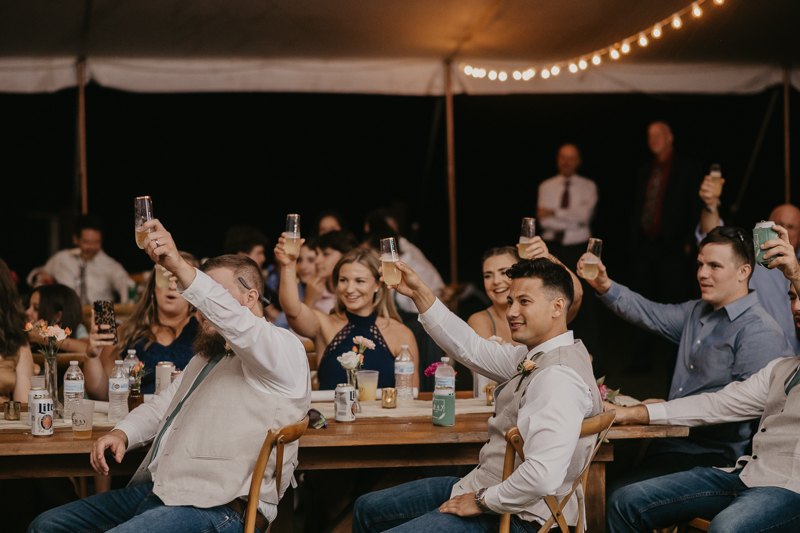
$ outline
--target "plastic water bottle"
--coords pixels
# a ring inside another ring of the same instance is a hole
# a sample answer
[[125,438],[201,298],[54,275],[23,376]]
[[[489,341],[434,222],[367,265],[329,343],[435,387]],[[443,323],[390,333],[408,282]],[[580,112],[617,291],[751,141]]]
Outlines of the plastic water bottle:
[[129,375],[123,364],[123,360],[116,360],[114,368],[109,377],[109,409],[108,416],[109,422],[114,423],[118,422],[124,418],[128,413]]
[[408,401],[413,400],[413,380],[415,369],[413,359],[407,345],[401,345],[401,350],[395,360],[395,386],[397,390],[397,401]]
[[71,419],[72,414],[75,402],[84,398],[84,376],[78,365],[78,361],[71,361],[69,367],[65,373],[64,378],[63,390],[64,394],[64,415],[66,419]]
[[455,425],[455,372],[453,368],[449,363],[449,357],[443,357],[440,364],[437,368],[435,374],[435,389],[433,394],[432,419],[434,425],[443,426],[451,426]]
[[140,361],[136,355],[136,350],[132,349],[127,350],[127,356],[123,361],[123,365],[128,373],[129,377],[129,386],[133,385],[133,376],[131,376],[131,371]]

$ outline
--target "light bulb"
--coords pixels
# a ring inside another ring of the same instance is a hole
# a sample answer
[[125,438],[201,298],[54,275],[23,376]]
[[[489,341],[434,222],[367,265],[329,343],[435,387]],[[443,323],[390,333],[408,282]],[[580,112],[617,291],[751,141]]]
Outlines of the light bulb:
[[619,51],[616,49],[612,49],[610,52],[610,54],[611,58],[615,60],[619,59],[620,55]]
[[522,79],[522,73],[519,71],[514,71],[512,75],[513,79],[518,81]]
[[692,13],[694,17],[698,18],[702,16],[702,10],[696,2],[692,4]]
[[575,63],[571,63],[569,66],[569,68],[570,72],[575,73],[578,71],[578,68],[576,64]]
[[468,65],[464,67],[464,73],[467,75],[471,75],[473,71],[473,68],[470,66]]
[[535,70],[531,69],[529,69],[522,73],[523,80],[527,81],[534,77],[535,73]]
[[630,46],[628,42],[623,42],[621,49],[622,53],[626,54],[630,52]]
[[724,2],[724,0],[714,0],[714,3],[718,5],[722,5]]
[[595,54],[592,59],[592,63],[595,65],[599,65],[601,62],[601,58],[599,55]]
[[490,80],[496,80],[498,75],[497,72],[493,70],[489,72],[488,76]]
[[673,28],[677,29],[681,28],[682,24],[682,22],[680,18],[676,13],[672,18],[671,24]]
[[550,73],[547,69],[543,69],[541,72],[541,77],[545,79],[549,78],[550,77]]
[[662,34],[662,28],[660,24],[656,24],[653,28],[652,32],[651,33],[654,38],[660,38]]
[[588,65],[588,63],[583,59],[581,59],[578,64],[579,68],[582,70],[586,69]]
[[641,47],[645,47],[649,44],[648,40],[644,34],[645,33],[640,33],[639,35],[638,42]]
[[485,69],[479,68],[481,69],[475,69],[473,72],[477,71],[477,78],[481,78],[485,77],[486,73]]
[[487,72],[486,70],[481,68],[480,71],[480,76],[481,78],[485,77]]
[[471,75],[472,77],[476,78],[480,77],[480,69],[478,68],[473,68]]
[[499,81],[506,81],[507,77],[508,77],[506,72],[502,71],[498,74],[498,77]]
[[550,73],[554,76],[556,76],[560,73],[560,69],[558,66],[554,66],[550,69]]

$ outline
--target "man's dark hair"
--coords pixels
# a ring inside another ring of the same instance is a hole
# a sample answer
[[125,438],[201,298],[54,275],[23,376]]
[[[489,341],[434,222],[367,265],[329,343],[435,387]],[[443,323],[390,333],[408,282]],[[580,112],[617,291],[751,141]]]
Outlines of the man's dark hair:
[[751,276],[755,266],[755,251],[751,233],[742,229],[734,227],[719,226],[712,229],[700,243],[698,248],[702,249],[707,244],[727,244],[731,246],[734,254],[740,261],[740,266],[744,264],[749,264],[751,268]]
[[75,230],[75,236],[80,238],[83,230],[88,229],[97,231],[101,233],[103,232],[103,225],[101,219],[95,215],[88,214],[80,216],[76,219]]
[[574,299],[574,290],[573,281],[569,273],[565,267],[546,258],[536,258],[523,260],[515,264],[505,272],[510,279],[529,278],[537,278],[542,279],[543,289],[551,299],[560,296],[566,300],[565,317]]
[[264,246],[265,252],[269,249],[269,239],[259,230],[253,227],[240,225],[231,227],[226,234],[222,251],[226,254],[234,254],[241,253],[248,254],[258,245]]
[[336,250],[343,254],[345,254],[357,246],[355,239],[349,232],[343,231],[334,231],[323,234],[316,238],[315,243],[315,247],[323,250],[328,248]]
[[[262,296],[264,293],[264,280],[261,272],[256,262],[250,258],[244,255],[228,254],[209,259],[202,265],[201,270],[206,273],[221,268],[225,268],[233,271],[235,278],[242,277],[251,289],[256,289]],[[241,287],[242,292],[247,292],[246,287]]]

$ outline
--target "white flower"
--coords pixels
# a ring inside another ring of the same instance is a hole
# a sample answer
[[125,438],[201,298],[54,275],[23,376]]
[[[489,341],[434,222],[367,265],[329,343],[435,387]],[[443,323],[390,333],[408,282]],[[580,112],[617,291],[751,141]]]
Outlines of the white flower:
[[353,338],[353,340],[356,344],[360,345],[368,349],[375,349],[375,345],[374,342],[362,336],[357,336]]
[[495,335],[493,336],[491,336],[488,340],[497,342],[498,344],[502,345],[504,344],[504,340],[500,337]]
[[67,333],[63,329],[58,326],[53,325],[46,328],[41,331],[41,336],[48,338],[55,337],[57,341],[63,341],[67,337]]
[[337,359],[345,370],[355,370],[360,362],[360,358],[358,353],[352,351],[348,351],[341,356],[337,357]]

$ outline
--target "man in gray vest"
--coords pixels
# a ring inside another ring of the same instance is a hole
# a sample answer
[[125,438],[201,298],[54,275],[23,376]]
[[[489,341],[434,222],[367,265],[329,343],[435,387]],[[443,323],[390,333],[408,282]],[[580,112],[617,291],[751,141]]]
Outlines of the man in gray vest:
[[[629,424],[675,424],[695,426],[761,418],[752,443],[752,454],[740,457],[733,468],[695,468],[690,471],[655,478],[627,486],[615,492],[609,500],[607,519],[610,533],[635,532],[651,532],[696,518],[712,519],[709,531],[742,533],[762,531],[794,533],[800,530],[800,389],[800,357],[774,359],[766,367],[743,382],[734,382],[719,391],[659,403],[626,408],[609,406],[617,410],[617,422]],[[789,292],[796,333],[800,339],[800,267],[785,229],[778,227],[780,238],[762,244],[763,249],[772,248],[764,257],[776,257],[770,266],[781,270],[792,285]]]
[[[103,476],[110,472],[104,455],[108,449],[119,463],[128,450],[153,442],[150,450],[127,488],[94,496],[41,514],[30,526],[30,532],[117,531],[145,532],[206,531],[240,532],[254,465],[268,430],[299,422],[306,414],[310,401],[310,380],[307,359],[301,343],[294,335],[267,322],[263,315],[263,279],[256,262],[244,256],[228,255],[207,260],[201,273],[182,259],[170,235],[156,219],[143,226],[154,231],[145,238],[144,247],[152,259],[175,275],[182,297],[198,308],[204,319],[195,344],[195,356],[169,388],[133,411],[108,434],[96,440],[90,458],[93,468]],[[263,533],[277,514],[276,459],[274,451],[261,482],[256,528]],[[297,442],[286,446],[282,469],[281,496],[291,481],[297,455]]]
[[[425,329],[443,350],[470,368],[501,383],[496,390],[496,409],[488,424],[489,439],[480,452],[479,465],[464,478],[448,477],[429,478],[363,496],[355,502],[353,532],[479,532],[497,530],[500,513],[512,513],[513,529],[529,532],[536,531],[551,516],[543,498],[553,493],[560,500],[566,495],[588,459],[595,441],[595,436],[578,438],[584,418],[600,414],[602,407],[588,352],[566,327],[566,317],[573,298],[573,282],[567,270],[549,259],[522,260],[506,272],[512,280],[507,315],[513,339],[522,346],[503,345],[482,338],[446,307],[406,264],[397,262],[404,277],[396,289],[414,301]],[[506,444],[504,438],[508,429],[517,426],[524,440],[525,459],[506,481],[501,482]],[[565,506],[564,515],[570,525],[575,525],[583,499],[580,493]]]

